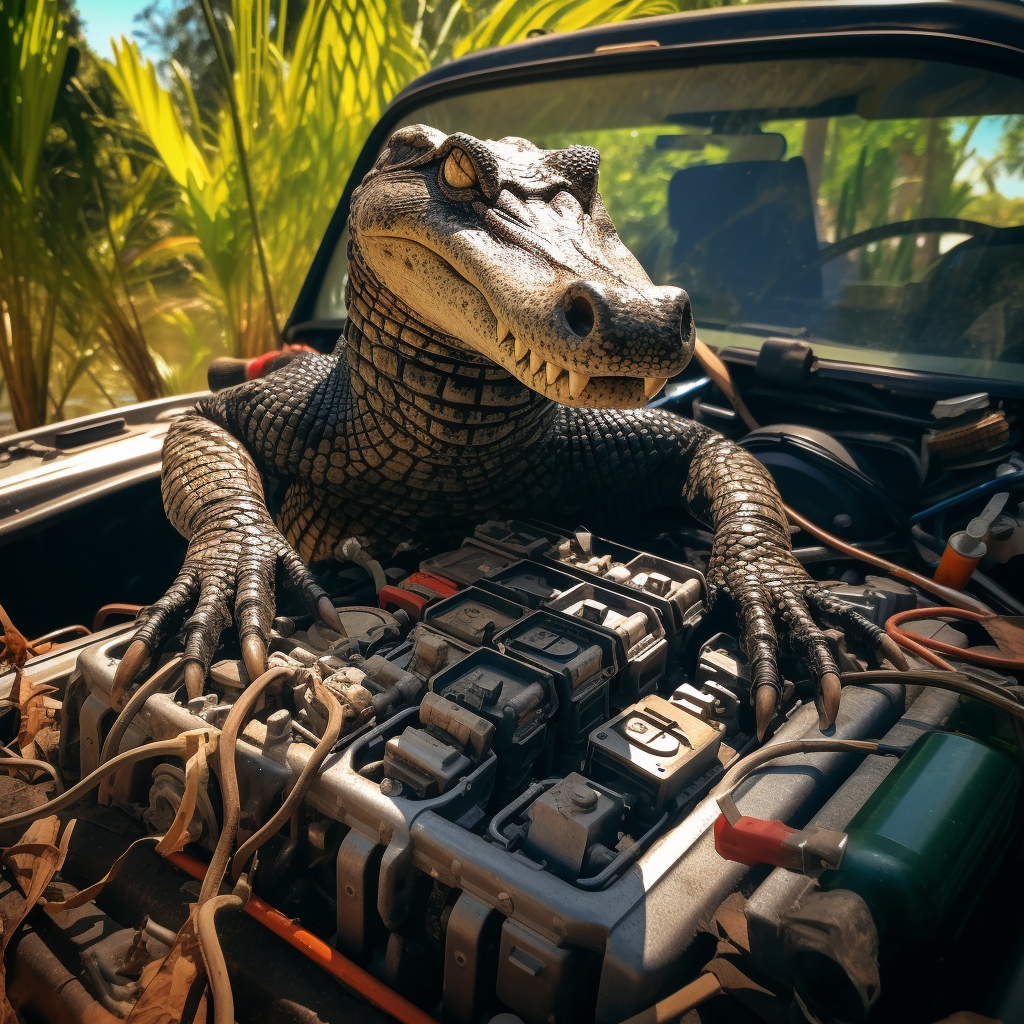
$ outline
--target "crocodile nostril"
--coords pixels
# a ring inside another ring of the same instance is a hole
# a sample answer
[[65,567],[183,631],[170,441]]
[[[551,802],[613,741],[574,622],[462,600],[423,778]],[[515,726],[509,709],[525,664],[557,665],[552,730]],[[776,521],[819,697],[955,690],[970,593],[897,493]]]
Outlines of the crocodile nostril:
[[565,320],[572,333],[581,338],[585,338],[592,332],[595,322],[595,312],[591,301],[583,294],[577,293],[571,297],[567,297],[565,312]]
[[689,344],[695,325],[692,311],[692,307],[688,297],[684,294],[681,304],[680,315],[680,335],[682,343],[685,345]]

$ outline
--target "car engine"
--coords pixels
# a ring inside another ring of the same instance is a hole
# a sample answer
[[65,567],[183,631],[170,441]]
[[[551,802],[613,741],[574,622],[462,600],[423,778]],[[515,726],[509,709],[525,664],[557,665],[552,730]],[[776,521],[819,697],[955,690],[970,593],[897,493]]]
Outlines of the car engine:
[[[327,576],[347,637],[299,614],[277,617],[269,662],[279,679],[264,689],[234,746],[241,839],[258,832],[298,786],[303,797],[277,833],[263,839],[249,879],[262,898],[284,907],[329,946],[416,1006],[451,1024],[655,1021],[660,1000],[695,979],[727,978],[733,1012],[700,1020],[783,1019],[757,1010],[759,1001],[803,1019],[854,1022],[904,1001],[926,963],[986,928],[990,880],[1011,870],[1019,783],[1014,720],[946,689],[906,683],[899,672],[870,670],[870,657],[833,636],[846,685],[833,734],[822,738],[811,683],[794,672],[768,746],[786,755],[729,783],[757,748],[747,670],[724,608],[708,609],[700,530],[666,530],[648,552],[594,534],[535,522],[482,522],[460,547],[407,567],[375,563],[352,540]],[[210,669],[207,693],[189,700],[174,649],[161,656],[162,685],[135,700],[127,724],[112,681],[132,634],[122,625],[92,635],[50,669],[66,673],[59,757],[64,778],[87,778],[112,756],[200,729],[219,730],[251,681],[229,640]],[[143,756],[108,778],[99,801],[150,834],[164,834],[180,814],[188,783],[182,759]],[[930,604],[922,592],[888,578],[870,575],[836,588],[876,623]],[[200,788],[188,826],[189,851],[213,852],[226,811],[220,768]],[[980,639],[924,612],[914,628],[967,650]],[[321,686],[341,705],[341,729],[316,772],[308,771],[330,725]],[[130,1010],[131,1000],[100,971],[105,1004]],[[1016,680],[990,671],[988,682],[1016,702]],[[866,757],[855,741],[881,741]]]

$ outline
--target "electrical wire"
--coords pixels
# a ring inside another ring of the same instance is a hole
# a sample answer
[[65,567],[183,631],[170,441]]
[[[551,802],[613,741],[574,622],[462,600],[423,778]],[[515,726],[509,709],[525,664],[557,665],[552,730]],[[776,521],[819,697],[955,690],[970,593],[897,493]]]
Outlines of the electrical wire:
[[220,835],[197,901],[200,908],[218,892],[226,871],[237,834],[240,818],[240,800],[235,759],[235,750],[238,736],[257,701],[269,686],[287,679],[293,680],[304,670],[278,666],[269,669],[255,680],[239,695],[222,725],[218,749],[219,773],[223,811],[223,822]]
[[975,498],[1002,491],[1007,489],[1015,484],[1024,484],[1024,471],[1000,476],[937,503],[911,516],[909,522],[913,525],[941,512]]
[[100,766],[74,786],[42,805],[0,818],[0,829],[29,824],[43,817],[53,814],[74,804],[104,779],[126,766],[154,758],[180,757],[188,751],[187,733],[172,740],[159,741],[123,752]]
[[896,673],[884,670],[874,670],[840,673],[843,686],[899,682],[906,684],[916,684],[940,688],[982,701],[1024,722],[1024,706],[995,687],[981,683],[961,673],[941,671],[935,672],[924,670],[912,669],[902,672],[894,679]]
[[[886,633],[899,644],[923,657],[935,651],[953,656],[961,660],[991,668],[1018,671],[1024,670],[1024,658],[993,655],[960,648],[928,637],[917,635],[909,636],[906,631],[899,628],[902,623],[928,618],[951,618],[981,623],[999,617],[990,615],[985,615],[959,608],[930,607],[922,609],[912,609],[892,615],[885,623]],[[941,668],[953,671],[952,666],[930,655],[927,660]]]
[[970,595],[954,590],[918,573],[895,564],[881,557],[860,549],[838,538],[808,520],[788,506],[783,506],[787,516],[793,524],[836,550],[853,558],[872,565],[920,588],[943,600],[948,605],[986,614],[993,614],[987,605]]
[[63,783],[55,767],[48,762],[42,760],[26,758],[13,753],[5,745],[3,749],[11,756],[0,757],[0,769],[30,772],[42,772],[48,775],[51,781],[55,784],[58,796],[64,792]]
[[[179,655],[172,658],[162,666],[147,680],[139,685],[116,719],[105,739],[100,753],[99,764],[104,764],[119,751],[121,741],[135,717],[150,697],[161,690],[168,681],[174,677],[182,663],[183,657]],[[108,803],[108,787],[105,782],[98,795],[98,801],[102,804]]]
[[698,338],[695,340],[694,355],[701,367],[725,396],[749,430],[758,429],[759,425],[747,407],[733,381],[728,368],[718,355]]
[[206,970],[207,979],[212,996],[214,1024],[234,1024],[234,1006],[231,982],[222,948],[217,934],[215,918],[217,913],[224,909],[241,909],[246,903],[240,896],[231,894],[215,895],[197,911],[197,935]]
[[203,879],[197,902],[197,935],[204,960],[211,970],[207,975],[215,1010],[215,1024],[233,1024],[233,996],[215,921],[217,911],[228,905],[244,905],[245,901],[238,897],[218,895],[237,835],[240,819],[240,800],[235,758],[237,739],[256,703],[270,686],[288,679],[294,680],[302,670],[278,666],[269,669],[252,682],[236,700],[222,726],[218,746],[223,816],[223,826],[208,869]]
[[59,628],[48,633],[43,636],[31,641],[30,646],[36,648],[45,643],[49,643],[54,646],[56,639],[72,633],[76,636],[86,636],[91,635],[91,631],[88,627],[78,624]]
[[[779,757],[802,753],[861,752],[866,754],[879,752],[880,747],[885,747],[878,741],[829,738],[772,742],[754,751],[734,764],[725,774],[712,791],[711,796],[717,801],[722,812],[731,825],[735,825],[741,816],[732,795],[745,778],[766,763]],[[886,682],[904,682],[907,673],[887,671],[874,674],[886,676]]]
[[299,807],[313,781],[340,735],[344,722],[344,710],[339,700],[327,687],[317,680],[314,684],[315,695],[328,709],[328,721],[323,735],[286,798],[272,817],[255,833],[244,842],[235,853],[232,863],[232,874],[236,879],[253,856],[267,840],[277,832]]

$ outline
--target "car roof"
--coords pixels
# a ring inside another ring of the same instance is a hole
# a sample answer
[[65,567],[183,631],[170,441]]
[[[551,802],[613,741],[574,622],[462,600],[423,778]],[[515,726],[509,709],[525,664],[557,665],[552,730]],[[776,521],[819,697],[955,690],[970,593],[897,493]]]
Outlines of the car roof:
[[810,34],[921,32],[1024,46],[1024,4],[1016,0],[898,0],[796,0],[792,2],[731,6],[637,19],[563,33],[554,33],[476,52],[430,70],[405,88],[390,105],[401,106],[409,97],[433,87],[488,72],[509,71],[565,59],[625,53],[632,49],[660,48]]
[[285,332],[309,320],[322,279],[347,220],[351,192],[371,166],[392,128],[410,108],[442,95],[524,77],[616,70],[711,56],[719,59],[775,49],[856,40],[858,46],[885,49],[894,43],[924,45],[947,60],[982,59],[986,67],[1020,76],[1024,63],[1024,2],[1011,0],[794,0],[790,2],[725,7],[632,20],[564,33],[554,33],[469,54],[423,74],[396,96],[371,132],[357,160],[286,325]]

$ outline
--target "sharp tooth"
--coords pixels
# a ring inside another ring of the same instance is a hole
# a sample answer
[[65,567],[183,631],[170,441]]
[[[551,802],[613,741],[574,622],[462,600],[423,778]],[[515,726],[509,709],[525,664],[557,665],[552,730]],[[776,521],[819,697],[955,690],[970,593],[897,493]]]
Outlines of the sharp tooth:
[[590,382],[591,376],[569,370],[569,390],[570,398],[574,400],[581,394]]
[[536,374],[544,364],[544,360],[534,351],[530,351],[530,363],[529,368],[531,374]]
[[546,381],[548,385],[554,385],[563,371],[563,368],[554,363],[548,362],[546,366]]
[[645,380],[645,393],[648,399],[652,398],[664,387],[667,382],[668,378],[648,377]]
[[509,330],[507,326],[501,319],[496,317],[496,340],[499,345],[505,340],[509,333]]
[[531,354],[529,348],[517,338],[514,341],[514,357],[517,364]]

